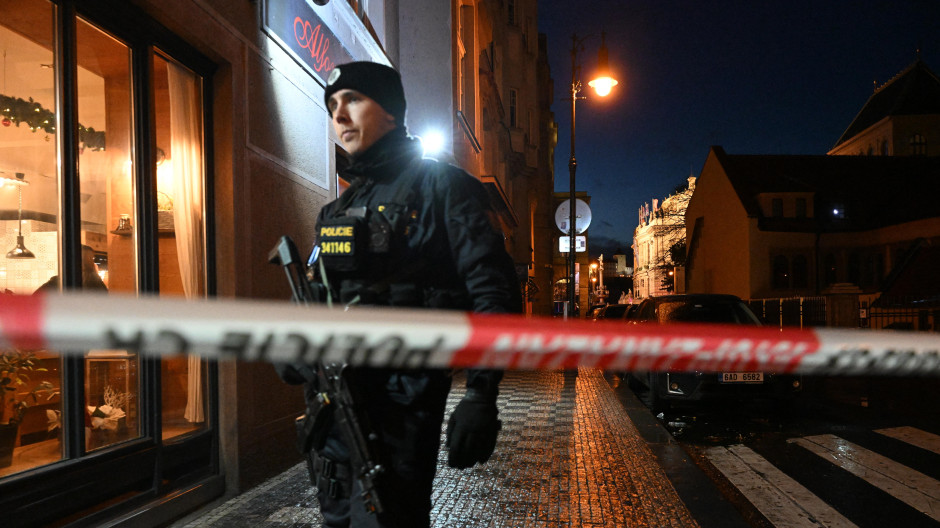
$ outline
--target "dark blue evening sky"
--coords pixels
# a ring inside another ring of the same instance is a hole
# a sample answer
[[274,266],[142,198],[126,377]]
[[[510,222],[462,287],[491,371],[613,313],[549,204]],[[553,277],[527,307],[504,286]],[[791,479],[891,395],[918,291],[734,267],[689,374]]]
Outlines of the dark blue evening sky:
[[[730,154],[824,154],[834,145],[872,93],[875,83],[883,84],[916,60],[918,52],[934,73],[940,72],[940,0],[851,1],[847,0],[737,0],[725,1],[611,0],[553,1],[539,2],[539,32],[547,34],[549,60],[555,87],[553,109],[559,132],[555,156],[555,191],[569,191],[571,52],[571,35],[589,36],[579,54],[588,99],[577,103],[576,136],[577,190],[590,193],[593,219],[589,230],[592,255],[631,245],[639,207],[655,198],[662,200],[691,174],[698,177],[711,145],[720,145]],[[606,31],[610,64],[620,82],[610,97],[599,99],[585,83],[596,62],[602,31]]]

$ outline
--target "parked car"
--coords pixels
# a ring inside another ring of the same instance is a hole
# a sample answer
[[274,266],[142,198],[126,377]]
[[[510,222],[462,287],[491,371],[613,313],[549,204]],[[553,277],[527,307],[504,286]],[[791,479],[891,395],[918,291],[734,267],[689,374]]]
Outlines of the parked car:
[[[628,374],[628,379],[634,386],[639,383],[649,390],[649,399],[653,412],[658,413],[676,407],[695,405],[706,400],[748,400],[761,399],[782,400],[800,392],[802,388],[802,377],[792,375],[779,375],[773,372],[755,371],[715,372],[657,372],[637,371]],[[640,303],[630,322],[668,324],[676,322],[716,323],[761,326],[760,320],[740,298],[732,295],[710,294],[687,294],[648,298]]]
[[610,304],[601,308],[599,311],[595,313],[593,318],[594,320],[609,319],[625,319],[627,314],[630,310],[639,305],[629,304]]
[[592,320],[596,320],[601,313],[603,312],[607,305],[600,304],[602,305],[595,305],[591,307],[587,315],[586,314],[586,319]]

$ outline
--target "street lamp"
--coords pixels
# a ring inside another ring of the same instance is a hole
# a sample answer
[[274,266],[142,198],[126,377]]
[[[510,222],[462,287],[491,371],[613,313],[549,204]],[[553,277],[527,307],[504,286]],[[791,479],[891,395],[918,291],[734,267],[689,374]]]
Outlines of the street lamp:
[[[570,205],[569,234],[568,277],[568,313],[572,314],[575,309],[578,286],[575,282],[576,258],[576,231],[575,227],[576,215],[576,170],[577,164],[575,156],[575,137],[576,105],[582,86],[579,76],[580,70],[577,60],[578,49],[583,49],[583,42],[586,38],[578,39],[577,34],[572,34],[572,43],[571,121],[570,153],[569,166],[570,186],[569,199]],[[596,92],[600,96],[607,96],[618,81],[611,77],[608,66],[608,53],[606,45],[606,35],[602,32],[602,41],[598,56],[598,75],[588,83]],[[583,96],[579,99],[587,99]]]

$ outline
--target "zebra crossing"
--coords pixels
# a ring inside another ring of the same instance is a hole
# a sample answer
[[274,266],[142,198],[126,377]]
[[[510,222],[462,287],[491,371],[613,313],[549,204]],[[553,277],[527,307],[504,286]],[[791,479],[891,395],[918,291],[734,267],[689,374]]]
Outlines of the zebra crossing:
[[[869,446],[830,433],[789,438],[783,450],[769,450],[766,456],[743,444],[705,448],[703,452],[706,459],[774,526],[780,528],[829,527],[847,528],[880,525],[893,516],[892,512],[908,507],[914,511],[902,511],[897,520],[897,526],[940,526],[940,484],[938,466],[940,451],[940,436],[914,427],[902,426],[875,430]],[[836,507],[818,494],[830,495],[843,498]],[[885,449],[904,461],[896,460],[878,449]],[[881,512],[884,518],[872,519],[871,511]],[[855,495],[855,487],[863,488],[867,486],[877,491],[863,489]],[[891,439],[887,442],[879,441],[877,437]],[[874,504],[879,499],[886,505]],[[784,468],[775,465],[777,459]],[[892,498],[901,504],[891,504]],[[780,454],[789,449],[787,456]]]

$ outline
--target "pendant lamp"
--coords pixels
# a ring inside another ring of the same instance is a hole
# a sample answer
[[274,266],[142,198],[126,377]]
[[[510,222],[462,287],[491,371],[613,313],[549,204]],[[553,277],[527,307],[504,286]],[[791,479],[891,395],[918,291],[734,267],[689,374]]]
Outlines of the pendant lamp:
[[31,259],[36,257],[30,250],[25,247],[24,241],[24,237],[22,233],[22,187],[29,183],[24,180],[25,173],[16,173],[16,177],[15,184],[17,185],[18,201],[18,216],[17,220],[18,230],[18,234],[16,238],[16,246],[6,254],[6,258],[11,259]]

